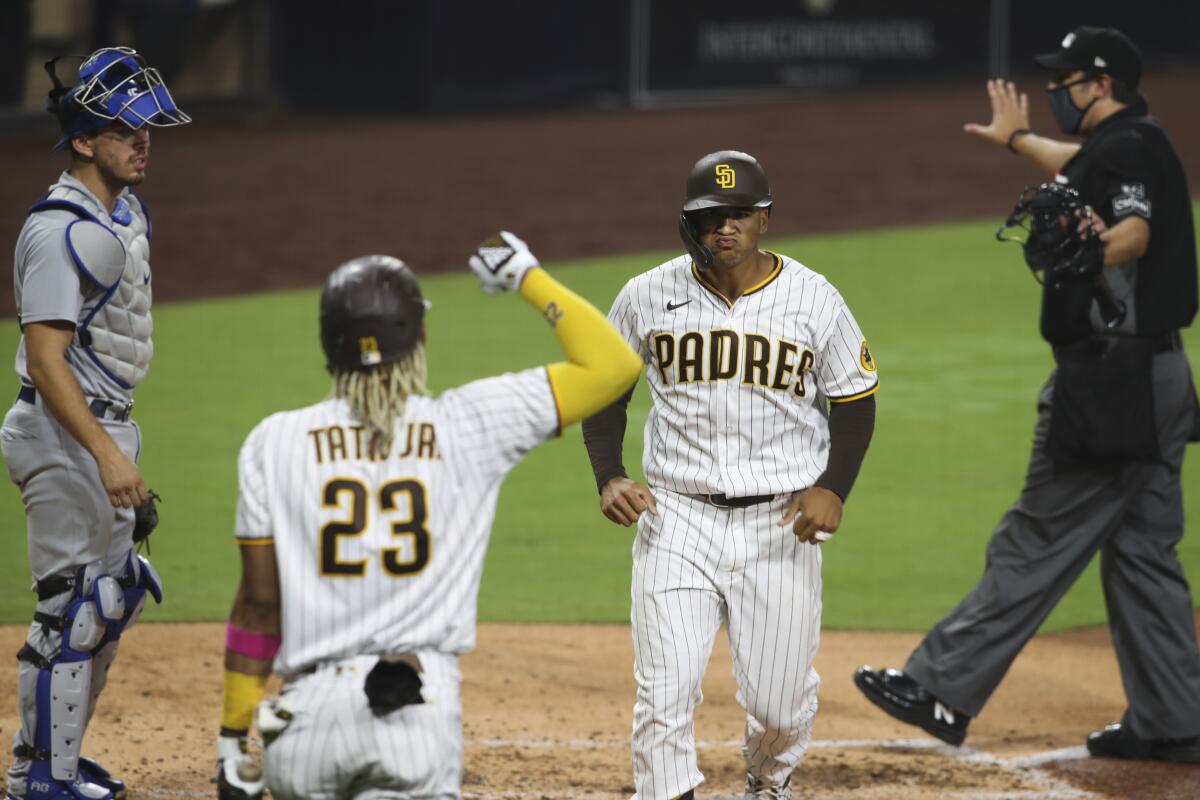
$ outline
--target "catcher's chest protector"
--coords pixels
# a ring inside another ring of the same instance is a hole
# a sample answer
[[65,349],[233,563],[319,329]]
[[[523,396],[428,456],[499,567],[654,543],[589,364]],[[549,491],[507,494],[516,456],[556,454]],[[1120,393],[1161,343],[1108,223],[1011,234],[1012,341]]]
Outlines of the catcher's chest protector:
[[77,327],[76,340],[94,362],[110,377],[126,388],[133,388],[145,378],[153,354],[149,252],[149,220],[140,200],[128,192],[121,195],[111,215],[86,194],[73,187],[59,183],[33,210],[33,214],[47,207],[70,208],[81,217],[68,228],[67,237],[72,255],[85,279],[104,291],[98,299],[87,304],[91,309]]

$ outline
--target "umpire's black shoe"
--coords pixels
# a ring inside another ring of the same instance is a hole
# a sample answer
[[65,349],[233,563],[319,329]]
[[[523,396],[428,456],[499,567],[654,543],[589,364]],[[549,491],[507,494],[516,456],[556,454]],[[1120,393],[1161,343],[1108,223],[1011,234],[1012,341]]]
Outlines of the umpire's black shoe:
[[869,700],[891,716],[903,722],[917,726],[945,743],[956,746],[962,745],[971,716],[955,710],[943,703],[903,672],[895,669],[875,670],[869,666],[862,666],[855,673],[854,680],[857,687]]
[[1200,763],[1200,736],[1177,739],[1144,739],[1137,736],[1121,723],[1112,723],[1100,731],[1091,732],[1087,740],[1087,748],[1091,756],[1138,760],[1152,760],[1183,763]]

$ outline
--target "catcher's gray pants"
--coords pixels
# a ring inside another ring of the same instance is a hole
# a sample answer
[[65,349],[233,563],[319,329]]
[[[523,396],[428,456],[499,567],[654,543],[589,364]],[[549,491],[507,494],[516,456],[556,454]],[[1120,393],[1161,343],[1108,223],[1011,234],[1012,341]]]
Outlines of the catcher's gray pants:
[[1191,375],[1185,354],[1177,351],[1156,355],[1153,366],[1156,416],[1163,462],[1133,463],[1118,467],[1056,473],[1044,450],[1049,424],[1054,375],[1042,390],[1032,455],[1022,495],[1004,516],[989,543],[985,573],[975,588],[928,634],[904,668],[910,676],[951,707],[971,715],[979,713],[1017,655],[1098,550],[1101,554],[1101,572],[1111,632],[1128,703],[1125,721],[1134,733],[1145,738],[1175,738],[1200,734],[1200,659],[1193,621],[1193,602],[1175,548],[1183,533],[1181,468],[1194,414]]
[[[0,444],[10,477],[20,490],[27,515],[28,558],[34,581],[56,574],[73,574],[80,566],[103,561],[110,575],[121,576],[131,547],[134,513],[131,509],[114,509],[100,480],[97,466],[91,455],[44,409],[40,394],[34,404],[18,400],[5,416],[0,432]],[[32,744],[36,721],[36,688],[38,668],[21,660],[18,691],[23,729],[18,735],[26,744]],[[136,462],[142,441],[136,423],[100,420],[106,431],[129,457]],[[31,628],[26,642],[44,658],[55,659],[61,646],[62,634],[35,622]],[[118,643],[112,642],[97,655],[93,670],[92,701],[101,693]],[[72,597],[68,593],[39,602],[36,610],[55,616],[61,615]]]

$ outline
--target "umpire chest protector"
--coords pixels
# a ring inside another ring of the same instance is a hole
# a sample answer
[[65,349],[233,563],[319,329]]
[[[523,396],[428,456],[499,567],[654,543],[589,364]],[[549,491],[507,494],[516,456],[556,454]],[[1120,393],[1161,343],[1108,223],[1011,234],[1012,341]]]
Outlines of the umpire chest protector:
[[101,207],[91,195],[61,180],[45,197],[30,209],[31,214],[49,210],[67,210],[79,217],[65,229],[67,248],[86,285],[90,284],[99,294],[85,302],[83,319],[77,323],[75,342],[106,375],[124,388],[131,389],[144,379],[153,354],[149,252],[150,222],[148,214],[140,199],[128,191],[121,193],[111,213]]

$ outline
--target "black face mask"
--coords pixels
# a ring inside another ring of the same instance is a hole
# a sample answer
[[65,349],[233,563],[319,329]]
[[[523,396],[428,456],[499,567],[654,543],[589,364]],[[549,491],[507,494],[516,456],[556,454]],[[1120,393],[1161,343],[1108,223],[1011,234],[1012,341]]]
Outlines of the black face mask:
[[1094,97],[1082,110],[1076,106],[1070,96],[1069,88],[1096,79],[1092,77],[1085,77],[1078,80],[1047,90],[1048,97],[1052,112],[1061,130],[1068,135],[1077,134],[1083,119],[1087,112],[1099,97]]

